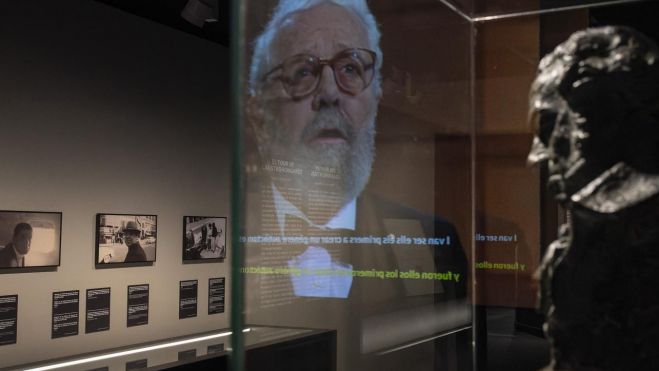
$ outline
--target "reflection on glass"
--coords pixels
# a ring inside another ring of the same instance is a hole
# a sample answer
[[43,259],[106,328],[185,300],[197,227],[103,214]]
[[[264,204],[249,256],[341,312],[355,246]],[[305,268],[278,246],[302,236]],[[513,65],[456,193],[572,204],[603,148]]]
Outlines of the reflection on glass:
[[507,0],[439,0],[448,6],[474,21],[486,21],[506,18],[566,11],[629,3],[641,2],[646,0],[517,0],[513,1]]

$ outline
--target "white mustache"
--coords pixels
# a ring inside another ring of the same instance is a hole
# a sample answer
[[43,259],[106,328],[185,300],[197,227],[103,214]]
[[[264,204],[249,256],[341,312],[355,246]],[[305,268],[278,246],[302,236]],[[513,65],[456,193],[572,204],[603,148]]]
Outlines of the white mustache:
[[314,118],[304,129],[301,136],[302,142],[306,142],[319,136],[324,131],[331,130],[336,131],[342,135],[347,141],[351,142],[355,134],[353,128],[345,117],[337,110],[333,108],[328,108],[320,111]]

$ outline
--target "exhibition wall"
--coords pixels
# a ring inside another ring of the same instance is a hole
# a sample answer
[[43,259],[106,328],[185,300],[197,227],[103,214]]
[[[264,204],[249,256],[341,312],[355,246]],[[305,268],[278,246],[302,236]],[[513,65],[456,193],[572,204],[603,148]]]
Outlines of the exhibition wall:
[[[225,287],[230,285],[229,258],[195,265],[182,263],[183,216],[229,216],[229,61],[227,48],[90,0],[1,2],[0,6],[0,44],[3,50],[0,62],[0,175],[0,210],[62,212],[60,267],[17,270],[0,269],[0,296],[18,295],[17,343],[0,346],[0,360],[3,367],[96,351],[228,327],[229,296],[225,298],[225,313],[208,315],[208,279],[226,276]],[[107,270],[95,264],[96,213],[157,215],[157,255],[153,263],[113,266]],[[79,319],[77,335],[51,339],[53,292],[79,290]],[[110,330],[85,334],[86,289],[111,288]],[[127,327],[127,286],[149,284],[148,325]],[[197,316],[179,320],[179,281],[198,280]],[[230,234],[226,239],[229,250]]]

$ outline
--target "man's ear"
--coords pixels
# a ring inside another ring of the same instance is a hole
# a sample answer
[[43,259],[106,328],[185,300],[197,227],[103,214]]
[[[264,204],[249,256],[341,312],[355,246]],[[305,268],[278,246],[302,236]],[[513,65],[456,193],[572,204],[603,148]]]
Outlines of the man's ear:
[[269,137],[266,129],[265,131],[265,118],[263,104],[259,96],[249,96],[246,101],[246,112],[245,112],[247,124],[247,130],[252,130],[257,140],[257,144],[260,146],[264,143],[268,143]]
[[380,81],[378,84],[374,84],[373,88],[376,101],[378,104],[382,100],[383,94],[382,85]]

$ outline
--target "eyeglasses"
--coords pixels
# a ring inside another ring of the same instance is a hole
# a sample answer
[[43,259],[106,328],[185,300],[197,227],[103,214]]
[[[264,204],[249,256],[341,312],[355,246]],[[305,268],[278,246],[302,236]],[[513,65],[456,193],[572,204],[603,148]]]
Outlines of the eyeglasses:
[[[310,54],[297,54],[286,59],[279,65],[266,74],[263,78],[264,82],[271,78],[280,80],[287,94],[296,100],[312,93],[318,88],[323,67],[327,65],[332,68],[337,85],[343,91],[351,95],[355,95],[366,89],[372,81],[374,75],[376,56],[375,52],[365,49],[356,48],[343,50],[330,59],[323,59]],[[279,75],[272,77],[274,73],[279,71]]]

